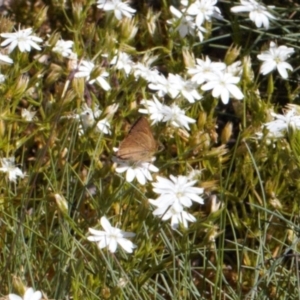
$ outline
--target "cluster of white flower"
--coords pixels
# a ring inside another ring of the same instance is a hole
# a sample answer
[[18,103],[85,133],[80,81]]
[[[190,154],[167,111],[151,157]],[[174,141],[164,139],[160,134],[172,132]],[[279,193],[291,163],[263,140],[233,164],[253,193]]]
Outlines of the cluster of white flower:
[[[199,195],[203,194],[203,188],[194,187],[196,180],[191,180],[186,176],[180,176],[176,177],[171,175],[170,180],[159,176],[157,176],[157,182],[153,183],[153,191],[160,195],[156,200],[149,199],[149,202],[157,208],[153,212],[154,215],[162,218],[162,220],[167,220],[171,219],[171,228],[176,229],[181,223],[186,229],[188,226],[188,222],[195,222],[196,218],[185,210],[185,208],[189,208],[195,202],[202,205],[204,202],[203,198]],[[127,253],[132,253],[134,248],[137,246],[125,238],[136,236],[134,233],[126,232],[114,227],[112,227],[106,217],[102,217],[100,221],[104,231],[96,230],[89,227],[90,236],[88,236],[88,241],[97,242],[99,249],[108,248],[110,252],[114,253],[117,249],[118,243]]]
[[180,10],[176,9],[174,6],[170,6],[170,11],[173,15],[173,19],[168,21],[169,24],[172,24],[179,33],[182,38],[189,34],[193,36],[197,35],[202,42],[204,38],[203,33],[207,32],[203,26],[205,21],[210,22],[212,17],[221,18],[221,13],[218,7],[214,6],[217,4],[217,0],[197,0],[189,5],[189,1],[185,0],[181,0],[181,4],[182,6]]
[[162,220],[166,220],[171,219],[171,225],[173,229],[178,228],[179,224],[182,224],[185,228],[189,227],[187,222],[194,222],[196,221],[195,217],[184,210],[184,208],[191,207],[193,201],[204,205],[204,201],[200,194],[203,194],[203,188],[193,187],[198,180],[191,180],[186,176],[180,176],[176,177],[170,174],[170,180],[159,176],[157,176],[157,182],[153,183],[153,191],[161,195],[155,200],[149,199],[149,202],[156,207],[153,213],[154,215],[162,217]]
[[160,122],[167,122],[171,125],[175,127],[182,127],[189,130],[189,123],[195,123],[195,120],[185,115],[185,113],[179,106],[174,103],[170,106],[165,105],[159,102],[159,101],[154,95],[152,100],[147,100],[143,99],[140,103],[146,107],[138,110],[139,112],[145,114],[149,114],[153,124]]
[[[200,87],[204,91],[212,90],[212,96],[216,98],[220,97],[223,103],[228,104],[230,96],[232,96],[236,99],[241,100],[244,96],[243,94],[237,85],[240,80],[240,76],[235,76],[236,73],[241,73],[236,71],[236,67],[232,68],[221,62],[212,62],[207,56],[204,60],[200,59],[196,59],[196,63],[195,67],[188,68],[188,74],[192,75],[191,81],[203,86]],[[242,67],[239,67],[240,72]],[[234,73],[231,71],[234,70]],[[235,66],[237,65],[235,62]]]
[[[274,139],[285,137],[289,130],[300,130],[300,107],[297,105],[291,105],[284,110],[284,114],[277,114],[273,112],[271,112],[271,116],[275,119],[274,120],[263,124],[263,128],[267,128],[267,137],[270,138],[276,138]],[[261,132],[256,135],[260,138],[262,137],[262,136]]]
[[[238,86],[242,76],[242,66],[240,60],[228,66],[222,62],[212,62],[208,56],[203,59],[197,58],[194,67],[189,67],[187,73],[191,78],[187,80],[188,76],[169,73],[167,77],[158,72],[157,68],[151,66],[155,59],[154,57],[146,57],[143,62],[135,63],[127,53],[117,50],[109,63],[114,69],[124,73],[125,77],[133,75],[137,81],[140,78],[146,80],[148,88],[155,92],[159,98],[170,97],[174,102],[169,105],[163,104],[154,95],[152,100],[142,99],[141,103],[144,107],[139,109],[140,113],[149,115],[152,123],[165,122],[174,127],[190,130],[190,124],[197,122],[186,115],[184,110],[175,101],[180,98],[185,99],[191,104],[202,99],[199,89],[203,92],[210,91],[214,98],[220,98],[225,105],[229,102],[230,97],[240,100],[245,97]],[[157,176],[157,182],[153,183],[153,191],[159,195],[156,200],[149,199],[150,203],[156,207],[152,214],[160,217],[164,220],[171,220],[171,225],[174,230],[181,224],[187,228],[189,222],[195,222],[196,218],[184,209],[192,207],[193,202],[203,205],[203,188],[195,187],[197,181],[185,176],[175,176],[171,175],[169,179]],[[206,31],[205,26],[214,18],[222,19],[221,13],[217,6],[217,0],[180,0],[181,5],[180,10],[170,5],[170,11],[173,18],[168,21],[179,34],[182,39],[189,34],[198,37],[202,42]],[[92,61],[83,59],[79,61],[73,50],[74,41],[59,39],[51,50],[62,56],[76,61],[75,73],[74,78],[84,78],[88,84],[96,83],[106,92],[110,91],[111,87],[108,81],[109,74],[106,70],[95,65]],[[132,253],[136,246],[126,238],[134,236],[134,233],[126,232],[112,226],[106,217],[101,217],[101,224],[104,231],[89,228],[88,241],[96,242],[100,249],[107,247],[113,254],[119,244],[127,253]],[[269,50],[263,52],[256,57],[263,62],[260,69],[260,74],[265,75],[277,69],[282,78],[288,78],[288,70],[293,71],[292,66],[285,61],[294,53],[294,49],[283,45],[279,47],[271,41]],[[0,36],[5,39],[1,44],[10,54],[16,47],[22,52],[29,52],[33,49],[40,51],[43,40],[32,33],[32,28],[19,29],[12,33],[1,33]],[[249,12],[249,17],[257,27],[269,28],[271,20],[276,18],[267,10],[273,7],[266,7],[253,0],[241,0],[241,5],[230,8],[233,13]],[[153,180],[151,173],[160,171],[150,162],[136,162],[133,166],[124,161],[115,169],[119,173],[126,173],[126,181],[131,182],[136,178],[141,185]],[[290,127],[300,129],[300,115],[293,109],[289,109],[284,115],[272,114],[275,119],[263,125],[273,137],[282,137]],[[80,119],[84,130],[93,127],[99,132],[106,134],[112,134],[108,117],[99,120],[102,112],[97,106],[93,109],[84,104],[81,112],[74,117]],[[97,0],[97,7],[108,12],[113,12],[116,19],[132,18],[136,11],[128,5],[130,1],[112,0]],[[22,170],[15,166],[15,157],[0,159],[2,165],[0,171],[7,173],[9,181],[16,182],[18,177],[24,178]],[[23,299],[41,299],[41,293],[28,288]],[[26,110],[22,110],[22,117],[30,123],[36,114]],[[8,56],[0,53],[0,64],[12,64],[13,60]],[[17,300],[22,298],[10,293],[9,300]],[[6,78],[0,74],[1,82]]]

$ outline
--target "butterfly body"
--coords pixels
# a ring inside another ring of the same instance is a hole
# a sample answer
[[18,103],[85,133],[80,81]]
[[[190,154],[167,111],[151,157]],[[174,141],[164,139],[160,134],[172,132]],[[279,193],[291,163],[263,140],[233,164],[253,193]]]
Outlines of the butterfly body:
[[120,144],[119,148],[116,155],[118,159],[125,160],[135,162],[145,162],[150,161],[154,153],[158,151],[159,146],[154,137],[152,133],[150,125],[145,117],[140,117],[132,126],[128,134]]

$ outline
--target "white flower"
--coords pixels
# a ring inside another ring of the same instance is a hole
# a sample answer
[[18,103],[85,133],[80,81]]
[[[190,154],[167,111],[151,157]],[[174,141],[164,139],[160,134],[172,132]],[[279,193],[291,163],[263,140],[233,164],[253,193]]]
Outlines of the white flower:
[[129,232],[125,232],[117,228],[111,226],[111,225],[107,218],[103,216],[100,221],[104,231],[97,230],[89,227],[89,231],[91,235],[86,238],[90,241],[97,242],[98,249],[102,249],[108,247],[109,251],[112,253],[116,252],[118,244],[128,253],[132,253],[134,248],[137,247],[131,241],[126,238],[130,237],[134,237],[136,234]]
[[172,95],[175,97],[170,96],[173,98],[175,98],[179,92],[176,88],[176,86],[174,90],[173,91],[172,87],[169,87],[169,82],[166,77],[162,74],[159,74],[153,79],[156,80],[150,83],[149,83],[148,87],[153,90],[157,91],[157,95],[160,97],[164,97],[168,92],[169,89],[172,93]]
[[[153,181],[152,176],[150,172],[157,172],[160,170],[152,164],[148,162],[136,162],[133,164],[130,163],[125,161],[117,161],[120,165],[116,167],[116,172],[118,173],[122,173],[126,172],[126,180],[127,182],[131,182],[136,178],[141,185],[145,185],[147,181]],[[152,161],[154,160],[153,158]]]
[[[191,222],[195,222],[196,218],[192,215],[185,211],[184,210],[182,206],[177,202],[176,201],[173,205],[169,206],[159,206],[153,211],[153,215],[157,216],[161,216],[163,221],[165,221],[171,219],[171,225],[172,229],[175,229],[179,227],[179,224],[181,224],[186,228],[188,228],[188,221]],[[151,204],[155,205],[155,202]]]
[[149,114],[153,124],[160,122],[169,122],[171,126],[178,127],[183,127],[189,130],[189,123],[195,123],[195,120],[185,115],[185,111],[181,109],[174,103],[170,106],[165,105],[160,103],[154,95],[153,97],[154,100],[142,100],[141,103],[147,108],[143,109],[139,109],[139,113],[140,112],[144,114]]
[[156,79],[159,74],[158,70],[156,69],[152,69],[148,66],[139,62],[137,64],[133,65],[134,72],[134,76],[137,80],[140,76],[148,82],[154,82],[158,79]]
[[13,62],[13,60],[9,57],[10,56],[4,55],[0,53],[0,63],[12,64]]
[[214,6],[217,2],[217,0],[196,0],[195,2],[190,5],[187,9],[187,12],[189,15],[196,16],[196,19],[195,19],[197,27],[200,28],[202,24],[203,24],[205,20],[210,21],[212,16],[213,17],[218,17],[222,14],[221,13],[218,7]]
[[165,112],[166,110],[166,106],[159,102],[157,98],[153,95],[153,100],[149,100],[143,99],[140,103],[146,107],[145,109],[139,109],[138,111],[141,113],[145,114],[149,114],[152,121],[152,125],[158,122],[159,122],[163,121],[166,114]]
[[78,67],[78,71],[75,73],[74,77],[76,78],[80,78],[84,77],[88,81],[90,78],[91,73],[95,66],[94,63],[90,62],[91,61],[82,60],[79,65]]
[[123,2],[120,0],[98,0],[97,2],[97,6],[99,9],[103,9],[105,11],[114,11],[115,16],[118,20],[122,20],[122,16],[129,18],[133,18],[132,17],[136,11],[136,10],[132,8],[127,4],[129,2],[127,1]]
[[277,47],[277,46],[273,41],[272,43],[271,41],[269,50],[262,52],[262,54],[257,55],[258,59],[262,61],[263,61],[263,63],[260,69],[260,74],[261,72],[264,76],[265,75],[271,72],[275,69],[277,68],[278,71],[282,78],[286,79],[287,77],[288,79],[288,74],[287,70],[293,70],[292,66],[288,63],[286,61],[290,56],[290,55],[294,53],[294,48],[283,46],[284,45]]
[[20,29],[17,31],[13,33],[1,33],[0,36],[6,39],[0,45],[5,47],[5,46],[9,45],[8,50],[10,52],[12,52],[17,45],[19,49],[22,52],[30,52],[32,47],[33,48],[37,50],[41,50],[41,47],[36,43],[39,43],[43,41],[42,39],[36,36],[32,35],[32,28],[28,28],[22,30]]
[[42,293],[40,291],[36,291],[34,292],[33,288],[28,288],[25,293],[23,297],[23,298],[15,294],[9,294],[9,300],[40,300],[42,297]]
[[88,106],[87,104],[83,104],[82,107],[82,112],[81,112],[79,117],[80,117],[84,130],[85,130],[94,126],[95,122],[95,119],[98,119],[100,116],[102,112],[98,107],[97,104],[93,109],[89,107]]
[[105,134],[109,134],[109,135],[111,134],[110,125],[110,124],[106,118],[103,119],[99,121],[98,122],[96,128],[97,126],[98,131],[103,132]]
[[124,52],[119,51],[117,55],[114,56],[110,63],[115,66],[118,70],[124,70],[125,74],[127,75],[130,73],[133,66],[134,65],[132,61],[130,56]]
[[147,86],[151,89],[156,90],[159,97],[163,97],[166,93],[173,99],[177,97],[181,93],[188,101],[192,103],[202,98],[196,90],[193,84],[189,82],[184,80],[180,75],[176,74],[169,73],[167,79],[163,74],[159,74],[155,77],[155,81],[152,82]]
[[171,218],[171,222],[172,228],[177,228],[179,223],[182,223],[184,227],[187,227],[187,221],[194,222],[196,219],[190,214],[184,211],[184,207],[190,207],[193,201],[203,205],[204,201],[203,198],[199,195],[203,194],[204,189],[192,186],[198,181],[194,180],[190,180],[187,176],[180,176],[176,177],[172,175],[170,177],[171,180],[158,176],[157,177],[157,182],[153,183],[153,191],[161,195],[155,200],[149,199],[149,202],[153,205],[157,207],[153,214],[158,216],[162,216],[162,220],[167,220]]
[[72,56],[73,52],[72,49],[74,42],[70,40],[64,41],[66,40],[61,39],[59,40],[58,40],[52,50],[54,52],[60,54],[64,57],[67,57]]
[[89,84],[94,84],[92,83],[96,82],[106,91],[110,90],[111,88],[111,87],[108,82],[107,82],[105,78],[109,76],[109,73],[104,71],[102,71],[100,75],[96,77],[96,78],[89,81]]
[[92,83],[96,82],[106,91],[110,90],[111,88],[109,84],[109,83],[104,79],[110,75],[107,72],[103,71],[97,77],[90,80],[91,73],[94,70],[95,64],[89,61],[83,60],[79,63],[78,70],[73,77],[78,78],[84,77],[89,84],[94,84]]
[[190,103],[194,103],[196,100],[200,100],[202,97],[197,91],[195,82],[191,81],[187,81],[185,80],[180,76],[176,74],[175,75],[171,74],[170,73],[168,78],[169,84],[169,86],[172,87],[175,92],[174,95],[177,95],[177,91],[181,93],[183,97],[189,101]]
[[284,115],[273,113],[270,114],[276,119],[272,121],[264,124],[263,127],[264,127],[269,131],[268,134],[269,137],[278,138],[284,137],[287,132],[288,132],[289,128],[294,128],[292,129],[300,130],[300,117],[295,110],[291,109],[292,110],[287,110]]
[[23,174],[22,170],[15,166],[15,159],[14,157],[11,157],[7,158],[2,158],[0,159],[2,166],[0,169],[0,171],[8,173],[8,177],[10,181],[15,182],[16,182],[18,176],[19,177],[24,178],[24,174]]
[[186,16],[180,11],[175,8],[176,7],[170,6],[170,11],[175,18],[171,20],[168,20],[167,23],[170,24],[176,25],[176,28],[175,28],[179,33],[182,38],[189,34],[193,36],[195,35],[195,27],[194,18],[190,16]]
[[[262,26],[266,28],[267,30],[269,27],[269,19],[276,19],[272,14],[267,11],[266,7],[258,3],[254,0],[240,0],[240,1],[242,5],[240,6],[236,6],[231,8],[231,11],[234,13],[246,12],[250,12],[249,17],[255,24],[258,28],[262,27]],[[269,8],[274,8],[271,6],[269,6]]]
[[203,194],[204,190],[203,188],[194,187],[193,185],[198,181],[196,180],[191,180],[186,176],[181,175],[177,177],[170,174],[170,180],[159,176],[157,176],[157,182],[152,183],[154,192],[161,195],[155,200],[148,200],[153,204],[158,207],[165,206],[170,206],[174,204],[174,203],[178,203],[184,207],[190,207],[192,204],[192,200],[200,204],[204,204],[204,199],[198,195]]
[[179,108],[179,106],[173,103],[169,108],[169,106],[165,106],[165,110],[164,113],[165,115],[164,120],[165,122],[169,122],[172,126],[177,127],[183,127],[188,130],[190,130],[189,125],[189,123],[193,123],[197,122],[193,119],[185,115],[185,111]]
[[200,59],[196,59],[196,64],[194,68],[188,68],[188,74],[193,75],[191,79],[193,81],[200,85],[201,84],[205,82],[210,76],[221,73],[224,69],[225,70],[226,66],[224,63],[218,62],[211,62],[210,58],[206,55],[205,60]]
[[183,87],[185,84],[184,80],[183,79],[180,75],[176,74],[169,73],[168,76],[168,83],[166,87],[168,93],[173,99],[176,98],[183,88]]
[[33,119],[37,112],[35,111],[31,111],[24,108],[21,111],[21,115],[23,119],[29,122],[33,121]]
[[207,83],[206,83],[200,88],[204,91],[212,90],[212,96],[216,98],[221,97],[222,102],[226,105],[229,101],[229,99],[230,95],[239,100],[243,99],[244,96],[240,89],[238,88],[236,84],[240,81],[240,77],[233,76],[231,73],[229,73],[223,72],[225,73],[216,74],[211,76],[207,79]]

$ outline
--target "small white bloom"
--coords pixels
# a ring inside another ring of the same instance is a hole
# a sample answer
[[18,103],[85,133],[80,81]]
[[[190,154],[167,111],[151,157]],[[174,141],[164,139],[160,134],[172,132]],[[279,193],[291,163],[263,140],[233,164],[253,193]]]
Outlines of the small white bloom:
[[58,40],[52,50],[52,51],[61,55],[64,57],[68,57],[72,56],[73,52],[72,49],[74,42],[70,40],[64,41],[66,40],[61,39],[59,40]]
[[[177,202],[176,202],[170,206],[159,206],[153,211],[153,215],[162,217],[162,220],[166,221],[167,220],[171,219],[171,225],[172,229],[176,229],[180,226],[178,225],[181,224],[186,228],[188,228],[188,221],[191,222],[195,222],[196,218],[192,215],[185,211],[184,210],[182,206]],[[155,205],[155,202],[151,204]]]
[[100,75],[96,77],[96,78],[89,81],[89,84],[94,84],[92,83],[96,82],[106,91],[110,90],[111,88],[111,87],[108,82],[107,82],[105,78],[106,78],[110,75],[108,74],[110,73],[103,71]]
[[42,293],[40,291],[36,291],[34,292],[33,288],[28,288],[25,293],[23,297],[23,298],[15,294],[9,294],[9,300],[40,300],[42,297]]
[[99,9],[103,9],[105,11],[114,11],[114,13],[115,17],[119,20],[121,20],[123,16],[128,18],[132,18],[132,17],[136,11],[136,10],[132,8],[128,5],[129,1],[122,2],[121,0],[98,0],[97,2],[97,6]]
[[13,62],[13,61],[9,56],[5,55],[4,55],[0,53],[0,63],[3,64],[1,63],[8,64],[12,64]]
[[188,221],[192,222],[196,221],[195,217],[185,211],[184,212],[184,207],[190,207],[193,201],[203,205],[204,201],[200,195],[204,192],[203,188],[194,187],[193,185],[198,181],[194,180],[190,180],[187,176],[180,176],[176,177],[172,175],[170,177],[171,180],[158,176],[157,177],[157,182],[153,183],[153,191],[161,195],[155,200],[149,199],[149,202],[153,205],[157,207],[154,211],[153,214],[157,216],[161,216],[163,220],[171,219],[171,225],[173,229],[178,227],[179,223],[183,224],[184,227],[188,228]]
[[174,17],[172,20],[168,20],[167,23],[170,24],[176,25],[176,26],[175,30],[177,30],[182,38],[189,34],[193,36],[195,35],[195,30],[196,26],[195,25],[194,19],[193,17],[184,15],[184,13],[183,13],[172,6],[170,6],[170,11]]
[[193,119],[185,115],[185,111],[179,108],[179,106],[173,103],[169,108],[169,106],[165,106],[164,115],[165,113],[164,120],[165,122],[169,122],[172,126],[177,127],[183,127],[188,130],[190,130],[189,123],[193,123],[197,122]]
[[31,111],[24,108],[21,111],[21,115],[23,119],[29,122],[33,121],[33,119],[37,112],[35,111]]
[[80,78],[84,77],[88,81],[90,78],[91,73],[95,66],[94,63],[90,62],[91,61],[82,60],[79,65],[78,67],[78,71],[75,73],[74,77],[76,78]]
[[96,128],[97,126],[98,131],[103,132],[105,134],[109,134],[109,135],[111,134],[110,125],[110,124],[106,118],[104,119],[103,119],[99,121],[98,122]]
[[0,169],[0,171],[7,173],[8,173],[8,175],[9,181],[16,182],[18,176],[19,177],[24,178],[24,175],[21,169],[15,166],[15,159],[14,157],[10,157],[8,158],[2,158],[0,159],[2,166]]
[[190,89],[192,86],[185,81],[180,75],[176,74],[169,73],[167,78],[165,78],[165,76],[161,74],[157,75],[154,82],[151,82],[148,86],[149,88],[157,91],[157,95],[160,97],[166,96],[164,95],[167,94],[173,99],[177,97],[180,93],[186,98],[191,101],[191,98],[199,100],[201,97],[196,91],[194,88]]
[[273,41],[272,43],[271,41],[269,50],[265,51],[258,55],[257,56],[259,60],[263,61],[263,63],[260,69],[260,74],[261,72],[264,76],[265,75],[271,72],[275,69],[277,68],[278,71],[282,78],[286,79],[288,78],[288,74],[287,70],[289,70],[293,71],[293,70],[292,66],[288,63],[286,61],[290,56],[290,55],[294,53],[294,48],[284,46],[284,45],[277,47],[277,46]]
[[40,43],[44,40],[36,36],[30,34],[32,34],[32,28],[29,28],[21,30],[19,27],[19,30],[13,33],[1,33],[0,36],[6,39],[1,44],[1,46],[5,47],[5,46],[9,45],[8,50],[10,52],[12,52],[17,45],[19,49],[22,52],[30,52],[32,47],[33,48],[37,50],[41,50],[41,47],[36,43]]
[[269,131],[268,134],[269,137],[278,138],[284,137],[287,132],[288,132],[289,128],[294,128],[292,129],[300,130],[300,117],[295,110],[291,109],[292,110],[286,110],[284,115],[280,114],[272,113],[270,114],[276,119],[272,121],[264,124],[263,127],[264,127]]
[[158,122],[159,122],[163,121],[166,114],[165,112],[166,110],[166,106],[159,102],[159,101],[153,94],[153,100],[149,100],[143,99],[140,103],[146,107],[145,109],[139,109],[138,111],[141,113],[145,114],[149,114],[152,121],[152,125]]
[[[193,103],[197,100],[199,100],[203,97],[197,92],[196,87],[196,83],[192,81],[188,81],[184,80],[181,76],[177,75],[169,74],[168,80],[170,84],[168,85],[172,87],[173,87],[174,93],[175,91],[174,95],[177,95],[177,91],[181,93],[181,95],[191,103]],[[175,87],[177,88],[175,90],[174,86]]]
[[196,59],[196,64],[194,68],[188,68],[188,74],[192,75],[192,76],[191,80],[195,82],[200,85],[206,81],[208,80],[206,79],[210,77],[213,75],[217,74],[222,73],[222,71],[226,69],[226,65],[224,63],[218,62],[212,62],[208,56],[207,57],[206,55],[205,60],[200,59]]
[[98,249],[102,249],[107,247],[111,253],[115,253],[119,244],[126,252],[131,253],[136,246],[129,240],[126,238],[134,237],[135,235],[134,233],[128,232],[123,231],[115,227],[112,227],[110,223],[107,218],[103,216],[100,221],[104,231],[97,230],[89,227],[89,231],[91,235],[86,238],[90,241],[97,242]]
[[80,117],[83,127],[84,131],[85,130],[94,126],[95,122],[95,119],[98,119],[100,116],[102,112],[98,107],[97,104],[93,109],[87,106],[87,104],[83,104],[82,107],[82,112],[80,113]]
[[[122,173],[126,172],[126,180],[127,182],[131,182],[136,178],[141,185],[145,185],[147,181],[151,181],[153,180],[152,176],[150,172],[158,172],[159,170],[158,168],[151,163],[147,162],[135,162],[134,164],[124,161],[118,161],[119,165],[115,168],[117,173]],[[153,157],[152,161],[155,159]]]
[[[276,19],[272,14],[267,11],[266,7],[258,3],[254,0],[240,0],[240,1],[242,5],[240,6],[236,6],[231,8],[232,13],[249,12],[249,18],[255,23],[256,27],[260,28],[260,27],[264,26],[267,30],[269,27],[269,19]],[[269,6],[269,8],[274,8],[271,6]]]
[[158,70],[151,66],[156,61],[158,57],[149,55],[149,53],[146,53],[143,58],[141,62],[136,62],[138,63],[133,64],[133,71],[135,79],[138,79],[140,76],[148,82],[151,82],[155,81],[155,77],[159,74]]
[[167,79],[163,74],[159,74],[153,79],[156,80],[150,83],[149,83],[148,87],[151,89],[156,91],[158,96],[160,97],[164,97],[168,92],[169,89],[171,90],[173,95],[176,94],[176,96],[179,92],[179,91],[175,89],[175,93],[173,90],[172,92],[172,88],[169,88],[169,81]]
[[195,19],[197,27],[201,27],[205,20],[210,22],[211,18],[211,17],[215,17],[220,18],[221,13],[218,7],[214,5],[217,4],[217,0],[196,0],[195,2],[190,5],[187,9],[188,14],[196,17],[196,19]]
[[139,113],[140,112],[144,114],[149,114],[153,124],[160,122],[169,122],[171,126],[178,127],[183,127],[189,130],[189,123],[195,123],[195,120],[185,115],[185,111],[181,109],[174,103],[170,106],[165,105],[160,103],[157,98],[153,97],[154,100],[142,100],[141,103],[147,108],[143,109],[139,109]]
[[244,95],[236,84],[240,81],[240,77],[234,76],[230,73],[222,72],[224,73],[216,74],[209,77],[211,78],[207,78],[207,83],[206,83],[200,88],[204,91],[212,90],[212,96],[216,98],[221,97],[222,102],[226,105],[229,101],[229,99],[230,95],[239,100],[243,99]]
[[110,90],[111,88],[109,84],[106,80],[105,78],[109,76],[109,75],[107,72],[103,71],[96,78],[90,79],[91,74],[95,67],[94,63],[90,62],[91,61],[82,60],[79,65],[78,67],[78,71],[75,73],[74,77],[76,78],[80,78],[84,77],[89,84],[92,84],[96,82],[106,91]]
[[159,176],[157,176],[157,182],[152,183],[154,192],[161,195],[155,200],[149,200],[152,204],[158,207],[162,207],[169,206],[173,205],[174,203],[178,203],[184,207],[189,207],[192,205],[192,201],[196,202],[200,204],[204,204],[203,198],[199,195],[203,194],[204,190],[203,188],[196,187],[192,186],[198,181],[196,180],[191,180],[186,176],[181,175],[177,177],[170,174],[170,180]]
[[138,63],[133,65],[134,72],[134,76],[137,80],[140,76],[148,82],[154,82],[158,79],[156,79],[159,74],[158,70],[156,69],[152,69],[148,66],[139,62]]
[[114,56],[110,63],[115,66],[118,70],[124,70],[125,74],[128,75],[131,71],[134,64],[131,59],[131,58],[127,53],[119,51],[117,55]]

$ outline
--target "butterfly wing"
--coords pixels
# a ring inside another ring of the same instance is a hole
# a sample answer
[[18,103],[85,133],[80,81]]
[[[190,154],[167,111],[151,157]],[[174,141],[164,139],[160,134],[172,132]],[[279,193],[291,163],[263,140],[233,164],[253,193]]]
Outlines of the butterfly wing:
[[157,150],[158,148],[158,144],[155,140],[152,133],[150,125],[145,117],[141,117],[134,123],[130,130],[128,134],[121,143],[118,150],[117,155],[118,158],[123,160],[138,161],[148,161]]

